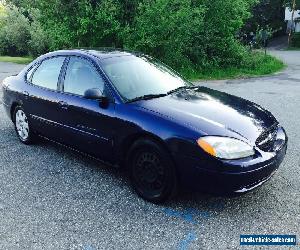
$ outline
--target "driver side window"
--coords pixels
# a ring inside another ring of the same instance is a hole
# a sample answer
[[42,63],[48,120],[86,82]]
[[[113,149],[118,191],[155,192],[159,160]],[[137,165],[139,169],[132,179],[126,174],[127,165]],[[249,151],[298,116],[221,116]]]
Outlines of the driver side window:
[[78,95],[83,96],[85,91],[89,89],[96,88],[100,89],[103,93],[104,89],[104,81],[97,71],[95,67],[87,60],[79,57],[71,57],[68,65],[65,77],[64,84],[64,92]]

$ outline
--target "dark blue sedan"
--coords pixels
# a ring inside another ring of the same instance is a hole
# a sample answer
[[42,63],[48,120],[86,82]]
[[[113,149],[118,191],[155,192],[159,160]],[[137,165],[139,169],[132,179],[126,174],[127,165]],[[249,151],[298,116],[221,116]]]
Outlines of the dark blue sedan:
[[140,196],[152,202],[161,202],[175,194],[178,187],[183,186],[199,190],[208,190],[241,193],[249,191],[261,185],[269,179],[280,165],[286,153],[287,145],[287,137],[285,132],[271,113],[249,101],[204,87],[196,86],[182,78],[171,69],[154,59],[143,54],[114,51],[71,50],[53,52],[39,57],[16,76],[7,77],[3,82],[3,102],[8,115],[14,124],[17,135],[21,142],[28,144],[35,142],[38,137],[46,138],[92,156],[115,167],[125,166],[129,171],[133,187]]

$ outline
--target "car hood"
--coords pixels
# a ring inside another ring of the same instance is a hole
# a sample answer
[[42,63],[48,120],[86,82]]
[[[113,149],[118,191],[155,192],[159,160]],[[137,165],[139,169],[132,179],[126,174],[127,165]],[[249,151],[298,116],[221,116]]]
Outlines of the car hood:
[[277,122],[273,115],[268,111],[256,104],[241,98],[204,87],[200,87],[195,89],[182,90],[164,97],[141,101],[136,104],[143,108],[149,110],[174,121],[179,124],[191,127],[197,130],[202,135],[215,135],[233,137],[247,141],[254,145],[255,142],[259,135]]

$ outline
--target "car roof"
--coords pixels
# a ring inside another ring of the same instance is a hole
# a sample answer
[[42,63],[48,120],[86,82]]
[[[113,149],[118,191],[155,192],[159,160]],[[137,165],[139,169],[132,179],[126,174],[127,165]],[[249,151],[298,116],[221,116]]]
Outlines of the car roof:
[[108,49],[104,48],[99,50],[93,49],[80,49],[64,50],[60,50],[48,53],[40,57],[39,59],[41,59],[54,56],[63,55],[80,55],[91,56],[96,57],[101,60],[113,57],[127,56],[134,55],[136,56],[140,53],[134,52],[130,52],[122,50],[116,49]]

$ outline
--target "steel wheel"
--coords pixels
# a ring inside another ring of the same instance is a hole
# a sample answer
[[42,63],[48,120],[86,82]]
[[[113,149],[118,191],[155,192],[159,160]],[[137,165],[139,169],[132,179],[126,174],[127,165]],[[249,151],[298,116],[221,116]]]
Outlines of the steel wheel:
[[165,182],[165,173],[164,169],[160,160],[156,154],[152,152],[142,152],[136,157],[133,168],[133,176],[136,181],[137,187],[139,190],[152,196],[157,198],[162,191],[166,185]]
[[159,145],[152,141],[148,140],[142,140],[135,143],[132,148],[130,154],[130,158],[129,162],[130,166],[130,172],[131,180],[133,187],[138,194],[143,198],[154,203],[159,203],[164,201],[174,195],[175,195],[177,188],[177,179],[174,166],[172,161],[168,153]]

